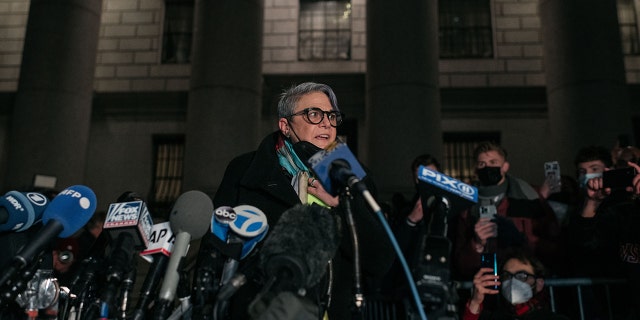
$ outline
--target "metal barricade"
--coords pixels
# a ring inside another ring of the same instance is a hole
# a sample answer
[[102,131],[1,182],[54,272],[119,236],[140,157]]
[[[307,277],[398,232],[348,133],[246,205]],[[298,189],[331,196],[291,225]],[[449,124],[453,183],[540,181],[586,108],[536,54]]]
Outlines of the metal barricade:
[[[575,287],[576,292],[575,292],[578,304],[579,319],[584,320],[585,318],[585,308],[583,296],[584,287],[602,286],[605,292],[606,300],[605,302],[609,319],[614,319],[611,298],[611,286],[626,285],[627,283],[626,279],[610,278],[545,278],[545,287],[548,289],[550,297],[550,306],[553,312],[558,312],[559,306],[556,295],[556,289],[561,288],[568,288]],[[471,290],[473,287],[473,283],[469,281],[460,283],[459,290]]]

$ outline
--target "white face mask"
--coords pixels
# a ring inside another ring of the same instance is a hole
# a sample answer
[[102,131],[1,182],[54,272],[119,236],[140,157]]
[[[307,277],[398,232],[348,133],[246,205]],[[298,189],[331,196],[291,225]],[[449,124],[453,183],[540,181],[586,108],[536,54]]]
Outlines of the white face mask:
[[512,279],[508,279],[502,282],[501,291],[504,298],[512,304],[514,305],[526,302],[533,297],[533,292],[532,287],[528,284],[517,279],[513,278]]
[[589,173],[587,174],[580,174],[578,177],[579,186],[582,188],[586,188],[586,183],[587,185],[588,180],[602,176],[602,173]]

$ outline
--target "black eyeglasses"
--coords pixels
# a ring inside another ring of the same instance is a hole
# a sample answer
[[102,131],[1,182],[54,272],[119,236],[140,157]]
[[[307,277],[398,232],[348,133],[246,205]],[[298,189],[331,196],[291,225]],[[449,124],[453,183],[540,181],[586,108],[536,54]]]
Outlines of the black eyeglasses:
[[523,282],[525,282],[530,278],[535,280],[537,277],[534,275],[524,271],[519,271],[514,274],[507,271],[504,271],[501,276],[502,281],[514,278]]
[[314,107],[312,108],[307,108],[303,110],[286,117],[291,117],[299,115],[303,115],[308,122],[312,124],[318,124],[322,122],[326,113],[327,117],[331,126],[336,127],[341,125],[343,121],[344,114],[338,111],[324,111],[319,108]]

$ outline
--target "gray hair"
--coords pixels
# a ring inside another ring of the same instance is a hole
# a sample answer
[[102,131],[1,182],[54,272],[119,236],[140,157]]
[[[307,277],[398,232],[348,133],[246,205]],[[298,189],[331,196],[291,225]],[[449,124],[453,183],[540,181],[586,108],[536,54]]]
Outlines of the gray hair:
[[310,82],[307,82],[295,85],[286,90],[280,95],[280,99],[278,103],[278,118],[286,118],[294,113],[297,102],[305,95],[314,92],[321,92],[327,95],[331,104],[333,110],[339,111],[336,96],[331,87],[325,84]]

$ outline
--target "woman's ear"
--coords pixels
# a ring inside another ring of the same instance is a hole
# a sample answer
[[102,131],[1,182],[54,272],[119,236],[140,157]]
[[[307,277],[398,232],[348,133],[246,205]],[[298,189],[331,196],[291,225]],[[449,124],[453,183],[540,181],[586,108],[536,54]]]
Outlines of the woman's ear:
[[280,118],[278,122],[278,125],[279,129],[284,136],[289,137],[290,135],[290,128],[288,122],[289,121],[285,118]]

